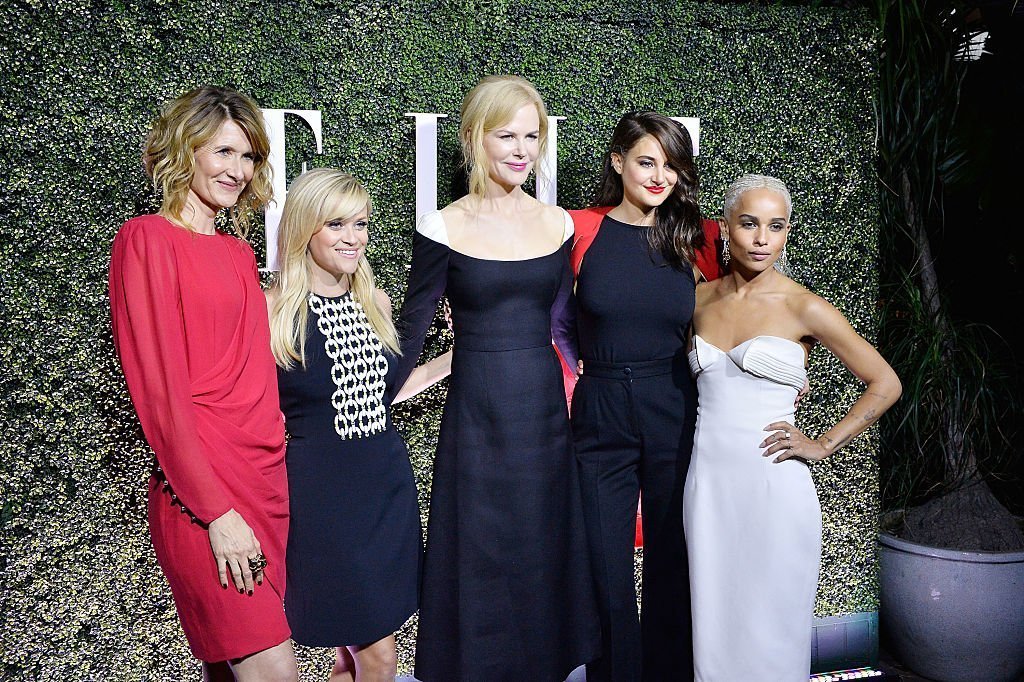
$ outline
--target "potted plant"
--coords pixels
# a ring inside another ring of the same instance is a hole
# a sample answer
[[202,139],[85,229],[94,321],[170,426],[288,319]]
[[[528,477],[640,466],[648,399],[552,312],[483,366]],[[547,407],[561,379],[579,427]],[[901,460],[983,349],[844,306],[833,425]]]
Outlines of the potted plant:
[[883,352],[900,374],[905,394],[882,422],[881,480],[884,515],[880,543],[880,617],[883,642],[915,672],[935,680],[1019,680],[1024,674],[1024,534],[1018,520],[994,494],[991,483],[1016,454],[1004,427],[1019,419],[1021,399],[1013,383],[1013,370],[999,367],[1001,339],[984,325],[960,323],[950,315],[934,256],[934,241],[942,232],[943,187],[971,170],[970,157],[955,127],[966,62],[956,59],[972,36],[966,3],[876,0],[882,34],[878,104],[880,175],[883,185],[882,234],[889,281],[880,339]]

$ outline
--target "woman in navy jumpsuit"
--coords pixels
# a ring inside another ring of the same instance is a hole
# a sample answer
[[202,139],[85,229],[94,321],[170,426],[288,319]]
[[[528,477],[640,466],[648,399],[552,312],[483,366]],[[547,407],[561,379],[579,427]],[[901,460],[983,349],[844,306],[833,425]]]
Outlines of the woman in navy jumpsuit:
[[[687,366],[686,345],[697,279],[718,277],[714,243],[717,225],[701,219],[697,203],[697,179],[690,138],[683,125],[652,111],[625,114],[617,124],[604,167],[595,209],[572,212],[577,232],[574,252],[580,357],[583,369],[572,398],[572,422],[575,450],[581,473],[585,523],[598,596],[603,639],[601,659],[588,665],[588,681],[692,680],[692,655],[687,558],[682,523],[682,492],[691,452],[696,414],[696,390]],[[641,494],[643,539],[642,616],[638,618],[633,568],[636,515]]]

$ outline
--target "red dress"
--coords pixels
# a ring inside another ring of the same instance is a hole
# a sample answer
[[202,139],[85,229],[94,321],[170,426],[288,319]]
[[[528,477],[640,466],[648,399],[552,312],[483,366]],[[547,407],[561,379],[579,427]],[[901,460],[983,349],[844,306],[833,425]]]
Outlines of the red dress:
[[[240,657],[280,644],[291,636],[283,610],[288,502],[283,418],[280,411],[275,363],[270,349],[268,317],[252,250],[245,242],[226,234],[204,235],[191,232],[150,214],[126,221],[113,241],[109,286],[114,340],[130,394],[146,438],[156,455],[158,467],[149,482],[148,520],[156,556],[170,584],[180,621],[194,656],[212,663]],[[252,595],[240,594],[230,580],[227,590],[220,585],[206,525],[232,508],[250,525],[268,562],[263,584],[256,586]]]

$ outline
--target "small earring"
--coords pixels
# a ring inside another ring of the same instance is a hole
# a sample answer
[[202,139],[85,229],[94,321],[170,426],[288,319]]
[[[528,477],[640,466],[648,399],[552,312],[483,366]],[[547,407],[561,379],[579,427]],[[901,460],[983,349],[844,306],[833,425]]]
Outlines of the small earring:
[[729,242],[728,238],[723,241],[722,260],[723,264],[727,266],[729,264],[731,256]]

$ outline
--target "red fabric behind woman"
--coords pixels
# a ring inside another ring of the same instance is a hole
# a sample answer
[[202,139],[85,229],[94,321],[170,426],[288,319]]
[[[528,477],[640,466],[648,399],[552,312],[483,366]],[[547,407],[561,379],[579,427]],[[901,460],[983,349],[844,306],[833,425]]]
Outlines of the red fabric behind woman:
[[[145,437],[155,453],[159,468],[149,482],[148,518],[156,556],[169,581],[181,622],[195,656],[205,661],[229,660],[276,645],[291,636],[281,606],[285,584],[284,550],[289,521],[283,421],[279,407],[275,364],[270,350],[268,317],[252,250],[246,242],[225,234],[204,235],[192,232],[153,214],[126,221],[114,241],[109,277],[114,342]],[[248,595],[220,585],[206,525],[233,507],[252,528],[268,562],[264,583]]]

